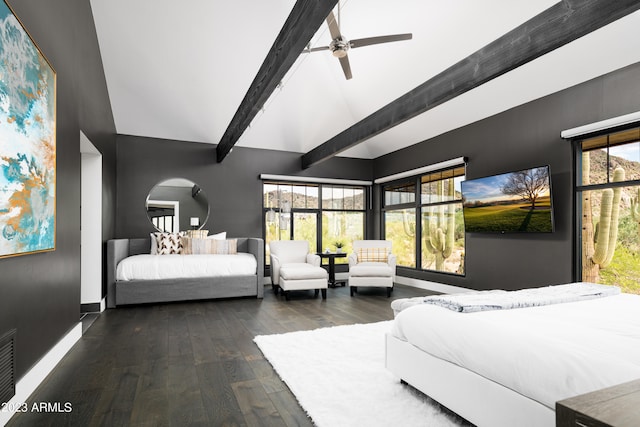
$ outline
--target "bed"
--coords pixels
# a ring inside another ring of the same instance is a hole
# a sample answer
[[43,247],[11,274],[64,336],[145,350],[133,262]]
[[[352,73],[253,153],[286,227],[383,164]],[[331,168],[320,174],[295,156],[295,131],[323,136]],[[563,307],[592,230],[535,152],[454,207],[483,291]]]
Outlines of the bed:
[[262,298],[264,290],[264,244],[261,238],[241,238],[233,239],[237,247],[237,253],[212,255],[198,254],[180,255],[182,254],[164,255],[151,254],[151,238],[136,238],[134,239],[115,239],[107,241],[107,307],[114,308],[121,305],[238,297],[251,297]]
[[477,426],[555,426],[555,402],[570,397],[640,378],[640,296],[618,293],[595,298],[546,304],[526,308],[500,309],[463,313],[433,304],[408,304],[396,315],[391,332],[386,336],[386,366],[395,375]]

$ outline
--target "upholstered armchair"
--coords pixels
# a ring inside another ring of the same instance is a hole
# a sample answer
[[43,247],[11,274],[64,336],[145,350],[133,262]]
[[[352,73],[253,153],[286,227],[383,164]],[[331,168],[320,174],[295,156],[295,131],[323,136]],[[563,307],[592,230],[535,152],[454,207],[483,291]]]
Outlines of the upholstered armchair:
[[272,241],[269,243],[270,249],[270,263],[272,284],[277,295],[278,289],[282,289],[287,300],[289,300],[289,291],[294,290],[315,290],[315,297],[322,290],[322,298],[326,300],[326,292],[328,285],[328,274],[326,270],[320,266],[321,260],[319,256],[309,252],[309,244],[307,241],[295,240],[290,241]]
[[391,297],[396,271],[396,256],[391,252],[392,248],[392,242],[385,240],[359,240],[353,242],[353,251],[349,256],[349,279],[350,295],[353,296],[357,291],[358,287],[364,286],[375,287],[383,287],[387,289],[387,297]]

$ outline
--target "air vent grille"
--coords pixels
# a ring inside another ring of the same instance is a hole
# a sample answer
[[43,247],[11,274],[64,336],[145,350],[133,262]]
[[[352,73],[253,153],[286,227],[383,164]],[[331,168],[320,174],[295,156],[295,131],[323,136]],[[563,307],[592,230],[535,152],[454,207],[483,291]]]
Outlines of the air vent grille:
[[0,337],[0,403],[8,402],[15,394],[15,338],[16,330],[14,329]]

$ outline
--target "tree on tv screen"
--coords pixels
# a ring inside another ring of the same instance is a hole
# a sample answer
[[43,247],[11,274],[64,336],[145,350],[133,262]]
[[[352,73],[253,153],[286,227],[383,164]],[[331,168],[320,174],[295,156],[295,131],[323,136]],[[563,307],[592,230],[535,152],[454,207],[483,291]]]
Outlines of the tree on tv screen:
[[508,177],[506,183],[502,186],[501,190],[505,195],[518,196],[531,204],[531,209],[535,209],[535,204],[538,198],[549,192],[549,182],[548,173],[546,168],[537,168],[511,173]]

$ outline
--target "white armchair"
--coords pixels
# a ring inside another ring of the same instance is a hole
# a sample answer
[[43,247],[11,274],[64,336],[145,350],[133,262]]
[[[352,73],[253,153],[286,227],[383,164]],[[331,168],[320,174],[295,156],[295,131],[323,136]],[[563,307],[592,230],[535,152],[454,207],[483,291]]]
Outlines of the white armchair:
[[272,284],[277,295],[278,289],[282,289],[287,300],[289,300],[289,291],[294,290],[315,290],[315,297],[322,290],[322,298],[326,300],[326,292],[328,285],[328,274],[326,270],[320,266],[321,260],[319,256],[315,254],[309,253],[309,244],[307,241],[294,240],[290,241],[272,241],[269,243],[270,251],[270,263]]
[[364,286],[375,287],[385,287],[387,290],[387,297],[390,297],[393,288],[396,271],[396,257],[391,251],[393,242],[385,240],[359,240],[353,242],[353,252],[349,256],[349,279],[350,295],[353,296],[357,291],[358,287]]

